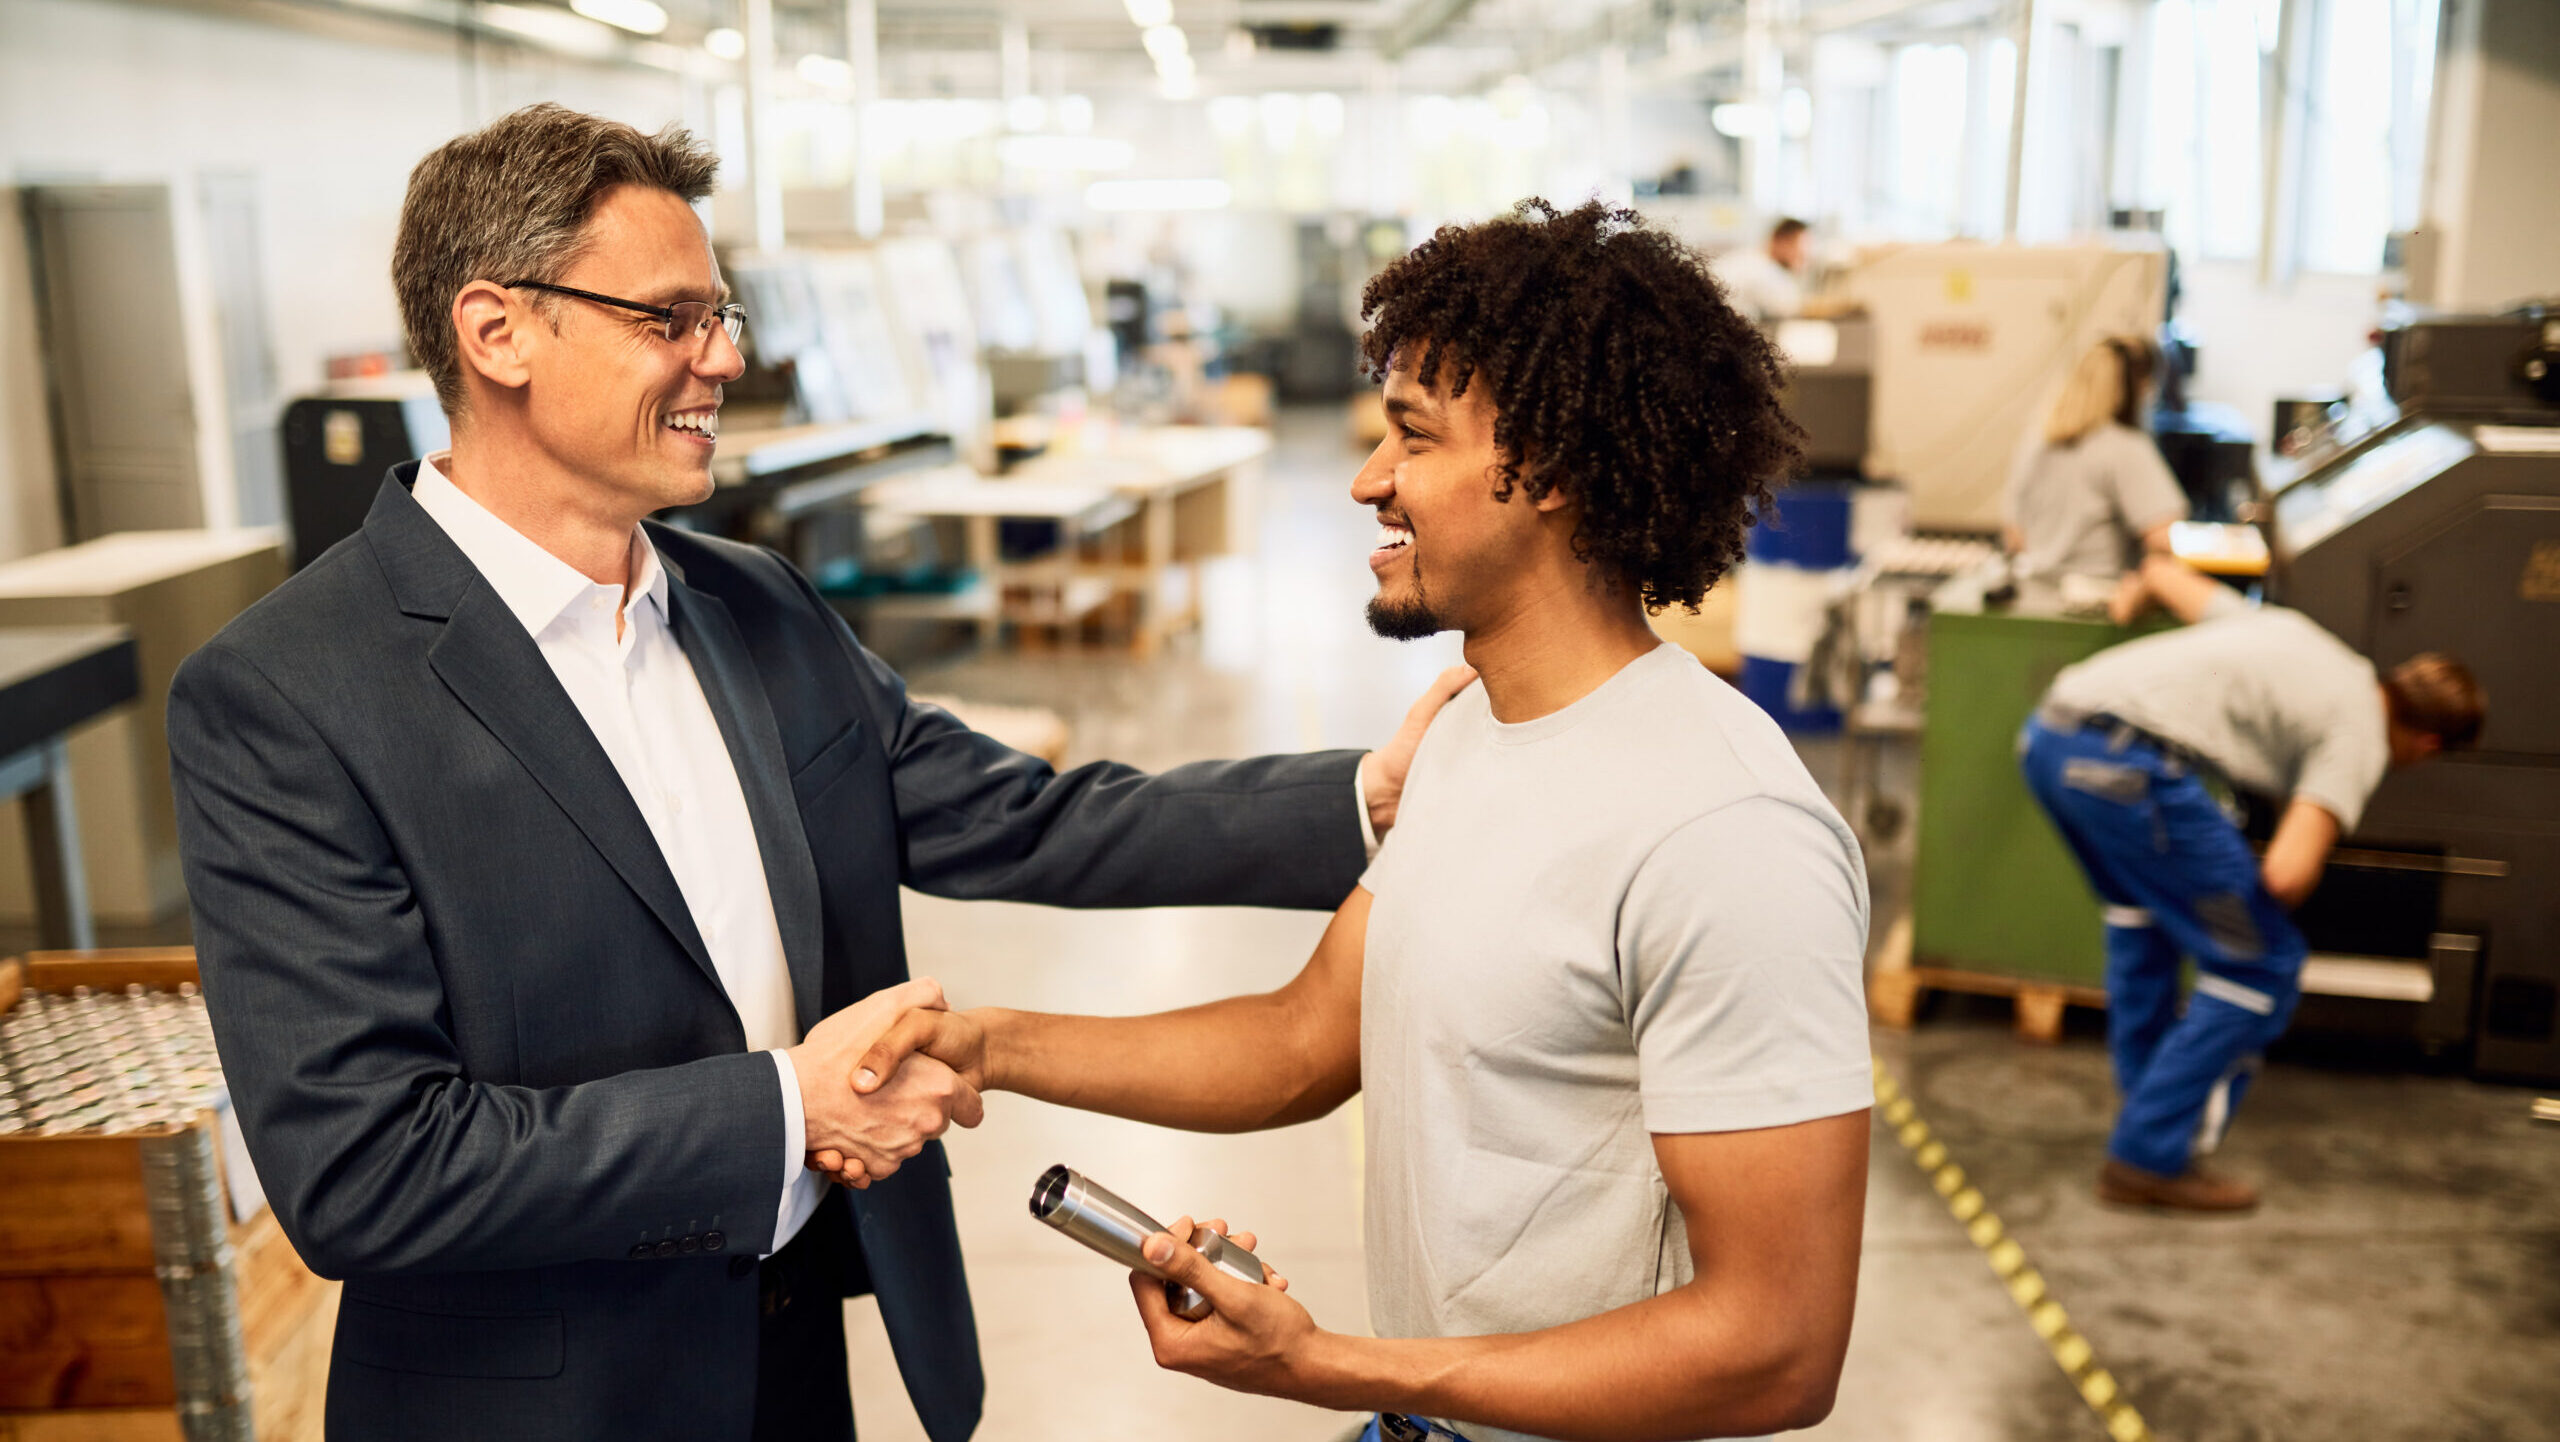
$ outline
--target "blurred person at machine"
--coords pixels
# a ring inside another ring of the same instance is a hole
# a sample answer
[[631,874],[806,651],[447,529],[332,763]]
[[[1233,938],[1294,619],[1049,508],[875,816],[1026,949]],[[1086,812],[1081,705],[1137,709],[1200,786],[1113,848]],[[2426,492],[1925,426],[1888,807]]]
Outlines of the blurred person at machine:
[[1753,510],[1796,464],[1801,436],[1779,405],[1780,363],[1758,330],[1725,304],[1694,254],[1624,211],[1526,202],[1506,219],[1443,229],[1368,285],[1365,360],[1382,377],[1388,432],[1351,487],[1379,521],[1371,626],[1397,639],[1457,630],[1479,679],[1446,705],[1415,758],[1402,820],[1297,977],[1278,991],[1155,1016],[1108,1019],[995,1010],[910,1012],[864,1058],[869,1085],[918,1047],[980,1085],[1172,1127],[1225,1132],[1291,1125],[1363,1095],[1370,1338],[1324,1332],[1291,1297],[1204,1269],[1183,1219],[1149,1253],[1215,1303],[1207,1321],[1181,1321],[1142,1278],[1136,1296],[1159,1363],[1236,1389],[1379,1413],[1369,1437],[1506,1439],[1755,1435],[1813,1424],[1830,1410],[1850,1328],[1858,1266],[1872,1080],[1860,979],[1869,910],[1859,847],[1769,717],[1647,626],[1648,611],[1695,604],[1737,557]]
[[[2171,557],[2149,555],[2133,578],[2134,599],[2163,603],[2185,626],[2111,647],[2059,673],[2020,738],[2027,785],[2071,848],[2103,905],[2110,1048],[2122,1106],[2096,1186],[2104,1201],[2199,1212],[2247,1211],[2258,1203],[2256,1188],[2205,1168],[2254,1077],[2260,1053],[2285,1031],[2296,1005],[2307,944],[2288,914],[2318,886],[2328,854],[2356,822],[2387,770],[2474,745],[2485,719],[2485,693],[2462,662],[2438,652],[2418,655],[2377,676],[2375,666],[2304,615],[2277,606],[2258,607]],[[2280,820],[2261,859],[2206,784],[2210,776],[2283,803]],[[2181,958],[2196,962],[2194,990],[2180,1009]]]
[[2148,555],[2169,553],[2172,524],[2188,518],[2189,502],[2141,421],[2156,361],[2153,347],[2139,339],[2109,337],[2082,354],[2050,412],[2040,435],[2018,459],[2003,495],[2004,537],[2014,576],[2023,587],[2042,589],[2073,609],[2099,609],[2115,599]]
[[1712,272],[1723,285],[1730,305],[1749,319],[1766,324],[1799,316],[1805,308],[1804,279],[1808,264],[1809,225],[1800,219],[1784,216],[1773,225],[1763,245],[1726,252],[1712,263]]
[[[975,1090],[929,1059],[868,1094],[851,1089],[851,1065],[891,1016],[940,1002],[931,982],[907,980],[898,889],[1086,906],[1211,903],[1333,908],[1363,871],[1366,829],[1385,831],[1426,707],[1398,750],[1198,764],[1151,776],[1105,762],[1058,774],[919,702],[777,555],[645,520],[708,496],[723,385],[741,374],[740,325],[694,205],[712,189],[716,160],[697,142],[539,104],[439,148],[412,171],[391,265],[409,336],[452,420],[452,450],[393,468],[362,527],[236,621],[179,669],[168,721],[184,857],[209,1010],[254,1165],[291,1243],[317,1272],[346,1281],[328,1374],[329,1433],[371,1439],[852,1439],[843,1299],[874,1291],[928,1436],[958,1442],[975,1428],[984,1387],[938,1133],[979,1115]],[[850,1196],[804,1165],[820,1145],[864,1192]]]

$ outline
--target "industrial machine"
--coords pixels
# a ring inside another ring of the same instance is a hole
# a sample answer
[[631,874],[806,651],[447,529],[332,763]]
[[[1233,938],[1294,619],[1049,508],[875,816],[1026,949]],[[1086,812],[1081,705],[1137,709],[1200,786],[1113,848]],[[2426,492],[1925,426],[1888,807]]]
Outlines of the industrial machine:
[[410,371],[360,386],[344,386],[326,395],[297,399],[286,407],[281,428],[288,512],[293,539],[293,563],[298,570],[361,526],[391,465],[439,451],[450,444],[449,424],[423,374]]
[[2367,979],[2363,995],[2415,1005],[2412,1022],[2421,1041],[2468,1042],[2478,1074],[2542,1082],[2560,1081],[2560,830],[2560,516],[2560,314],[2530,311],[2505,316],[2428,318],[2384,333],[2384,376],[2399,418],[2308,464],[2271,502],[2274,598],[2308,614],[2386,669],[2420,651],[2451,651],[2474,669],[2489,694],[2489,719],[2478,750],[2394,774],[2377,793],[2303,922],[2316,950]]

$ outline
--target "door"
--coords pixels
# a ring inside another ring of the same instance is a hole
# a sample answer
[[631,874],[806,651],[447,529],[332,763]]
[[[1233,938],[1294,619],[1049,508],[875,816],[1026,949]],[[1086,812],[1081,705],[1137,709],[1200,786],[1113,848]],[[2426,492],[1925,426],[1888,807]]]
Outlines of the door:
[[74,543],[121,531],[198,528],[203,522],[193,406],[184,349],[169,189],[159,185],[34,187],[26,195],[67,514],[65,532]]

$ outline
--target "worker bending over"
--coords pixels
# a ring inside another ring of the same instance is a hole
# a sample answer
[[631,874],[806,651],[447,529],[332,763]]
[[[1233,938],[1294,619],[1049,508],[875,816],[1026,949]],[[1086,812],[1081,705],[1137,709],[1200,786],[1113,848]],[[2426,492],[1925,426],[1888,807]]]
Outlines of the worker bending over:
[[1211,1299],[1216,1314],[1196,1324],[1171,1315],[1154,1283],[1136,1290],[1159,1363],[1234,1388],[1382,1415],[1373,1437],[1746,1437],[1815,1423],[1830,1409],[1849,1333],[1859,1252],[1872,1080],[1860,981],[1868,902],[1859,848],[1768,715],[1647,628],[1647,607],[1693,605],[1738,555],[1751,508],[1797,459],[1774,353],[1676,242],[1594,202],[1561,214],[1532,201],[1508,218],[1440,232],[1370,283],[1365,358],[1384,378],[1389,432],[1351,487],[1379,521],[1371,625],[1392,638],[1458,630],[1481,681],[1458,694],[1425,733],[1393,832],[1297,978],[1276,992],[1137,1019],[909,1011],[863,1061],[880,1078],[917,1047],[992,1087],[1163,1125],[1224,1133],[1304,1122],[1365,1092],[1367,1267],[1374,1337],[1326,1333],[1280,1289],[1236,1282],[1159,1233],[1148,1254]]
[[[2097,1186],[2104,1201],[2202,1211],[2247,1211],[2258,1199],[2252,1186],[2208,1172],[2195,1159],[2214,1150],[2265,1048],[2287,1028],[2307,947],[2288,913],[2312,893],[2337,838],[2351,830],[2386,770],[2474,744],[2484,721],[2484,692],[2462,662],[2437,652],[2412,657],[2378,679],[2371,663],[2305,616],[2280,607],[2251,608],[2235,593],[2169,557],[2151,556],[2140,569],[2140,596],[2160,601],[2189,626],[2115,646],[2061,672],[2020,738],[2026,782],[2075,853],[2104,906],[2110,1045],[2123,1105]],[[2258,858],[2206,785],[2207,773],[2287,803],[2263,859]],[[2197,982],[2182,1014],[2177,1006],[2181,955],[2197,962]]]

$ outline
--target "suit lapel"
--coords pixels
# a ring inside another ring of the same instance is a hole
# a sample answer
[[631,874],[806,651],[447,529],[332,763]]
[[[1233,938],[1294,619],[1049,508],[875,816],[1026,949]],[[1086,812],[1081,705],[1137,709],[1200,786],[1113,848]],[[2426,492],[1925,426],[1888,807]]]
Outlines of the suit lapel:
[[622,779],[517,618],[485,584],[464,593],[453,605],[444,633],[430,649],[429,662],[448,687],[527,770],[677,940],[716,989],[721,983],[674,877]]
[[748,649],[724,602],[689,585],[668,565],[672,628],[698,679],[732,761],[750,813],[792,981],[797,1018],[804,1032],[822,1018],[822,935],[817,873],[790,783],[782,740],[767,694],[754,673]]

